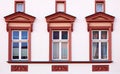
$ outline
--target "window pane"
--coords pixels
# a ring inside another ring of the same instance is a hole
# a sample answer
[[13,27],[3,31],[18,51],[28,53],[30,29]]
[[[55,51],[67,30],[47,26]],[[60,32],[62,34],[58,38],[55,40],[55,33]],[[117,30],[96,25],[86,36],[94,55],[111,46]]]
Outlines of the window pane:
[[92,56],[93,54],[93,59],[98,59],[99,57],[99,43],[97,42],[93,42],[92,51],[93,51]]
[[13,31],[13,39],[19,39],[19,31]]
[[101,58],[103,59],[107,59],[107,42],[102,42],[101,45]]
[[22,31],[22,39],[28,39],[28,32],[26,31]]
[[93,39],[99,39],[99,31],[93,31]]
[[22,42],[21,49],[21,59],[27,59],[27,52],[28,46],[27,42]]
[[23,12],[23,3],[17,3],[16,11],[19,12]]
[[59,59],[59,42],[53,42],[53,59]]
[[64,12],[64,3],[57,3],[57,11],[60,12]]
[[59,31],[54,31],[53,34],[53,39],[59,39]]
[[68,39],[68,32],[66,31],[62,31],[62,39]]
[[18,42],[14,42],[13,45],[13,59],[19,59],[19,43]]
[[96,6],[96,11],[99,12],[103,12],[103,4],[102,3],[98,3]]
[[101,31],[101,39],[107,39],[107,31]]
[[67,42],[62,42],[62,48],[61,53],[62,51],[61,55],[62,59],[67,59],[68,51],[67,46]]

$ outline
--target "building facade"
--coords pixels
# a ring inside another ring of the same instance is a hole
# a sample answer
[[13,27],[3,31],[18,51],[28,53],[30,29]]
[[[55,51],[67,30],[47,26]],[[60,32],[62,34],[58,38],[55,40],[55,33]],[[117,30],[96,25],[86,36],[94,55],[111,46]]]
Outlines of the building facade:
[[119,74],[120,57],[119,53],[120,45],[119,47],[120,42],[119,38],[120,38],[119,30],[120,26],[119,24],[120,22],[120,12],[119,5],[120,1],[118,0],[62,0],[6,0],[1,2],[0,3],[0,35],[1,33],[0,38],[1,39],[0,46],[1,51],[0,54],[1,55],[0,60],[0,74],[12,74],[16,73],[23,74],[34,74],[32,73],[41,74],[78,74],[82,73],[87,74],[114,74]]

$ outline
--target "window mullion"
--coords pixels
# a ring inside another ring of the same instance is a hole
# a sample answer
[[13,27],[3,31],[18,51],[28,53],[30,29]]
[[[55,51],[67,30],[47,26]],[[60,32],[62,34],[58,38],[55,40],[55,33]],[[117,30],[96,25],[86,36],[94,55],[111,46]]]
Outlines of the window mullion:
[[99,59],[101,59],[101,31],[99,31]]
[[60,35],[59,40],[59,59],[63,59],[61,57],[61,52],[62,42],[61,33],[63,32],[59,31],[59,37]]
[[20,39],[19,44],[19,58],[21,61],[21,31],[19,31],[19,41]]

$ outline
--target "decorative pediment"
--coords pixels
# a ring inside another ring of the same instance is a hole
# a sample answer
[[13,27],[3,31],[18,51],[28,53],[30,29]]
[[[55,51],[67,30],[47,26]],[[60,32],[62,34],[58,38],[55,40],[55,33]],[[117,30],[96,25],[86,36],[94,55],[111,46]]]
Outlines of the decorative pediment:
[[96,13],[86,17],[86,21],[89,22],[113,22],[114,20],[114,16],[112,16],[102,12],[98,12],[100,13]]
[[55,13],[51,15],[45,17],[48,25],[48,31],[51,29],[71,29],[72,32],[73,30],[73,22],[74,22],[76,17],[73,16],[65,13],[63,12],[59,12]]
[[13,22],[26,22],[30,23],[34,22],[35,18],[35,17],[22,12],[17,12],[15,13],[14,13],[4,17],[6,22],[10,23],[9,22],[15,23]]
[[7,31],[9,31],[9,29],[13,29],[11,28],[16,29],[20,28],[29,29],[30,28],[32,32],[33,21],[34,23],[35,17],[22,12],[16,12],[14,13],[4,17],[6,22],[7,27]]
[[57,12],[57,13],[47,16],[46,17],[47,24],[48,23],[61,22],[74,22],[75,18],[74,16],[61,12]]
[[96,13],[86,17],[86,19],[88,27],[88,31],[91,29],[111,29],[112,32],[113,30],[113,28],[114,16],[112,16],[108,14],[101,12],[97,12],[99,13]]

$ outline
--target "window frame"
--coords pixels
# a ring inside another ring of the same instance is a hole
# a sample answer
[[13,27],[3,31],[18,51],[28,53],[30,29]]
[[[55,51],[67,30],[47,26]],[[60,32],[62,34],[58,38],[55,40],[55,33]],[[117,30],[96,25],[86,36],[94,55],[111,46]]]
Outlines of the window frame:
[[[18,60],[23,61],[27,61],[28,59],[28,55],[29,57],[28,52],[28,48],[29,44],[28,41],[29,43],[28,39],[29,35],[28,36],[29,32],[28,30],[12,30],[12,45],[11,43],[12,50],[11,55],[12,53],[11,58],[14,62],[15,61],[20,61]],[[15,42],[19,44],[19,58],[18,59],[14,59],[13,56],[13,43]],[[22,50],[21,46],[22,48],[22,43],[26,43],[25,42],[27,43],[27,59],[23,59],[21,58],[22,56],[22,51],[20,50]],[[13,37],[13,33],[14,31],[18,31],[19,33],[19,39],[14,39]],[[22,33],[23,31],[27,31],[27,39],[22,39]]]
[[[58,0],[56,1],[56,5],[55,10],[57,12],[66,12],[66,1],[62,0],[64,1]],[[63,11],[59,11],[58,8],[58,4],[60,3],[64,4],[64,10]]]
[[[25,12],[25,1],[15,1],[15,12]],[[23,6],[23,10],[22,11],[18,11],[17,8],[17,4],[22,4]]]
[[[52,57],[52,61],[68,61],[69,59],[69,45],[68,47],[69,43],[69,31],[67,30],[52,30]],[[53,53],[53,44],[54,42],[58,42],[59,44],[59,52],[58,50],[59,54],[58,57],[59,55],[58,59],[54,59],[53,56],[54,56]],[[62,59],[62,43],[65,42],[67,43],[67,59]],[[53,34],[54,36],[53,32],[54,32],[57,31],[59,32],[59,39],[53,39]],[[67,31],[67,39],[62,39],[62,33],[63,31]]]
[[[96,0],[95,3],[95,11],[96,13],[101,12],[105,12],[105,1],[103,0]],[[102,11],[97,11],[97,6],[98,4],[102,4]]]
[[[94,60],[98,61],[96,60],[104,60],[102,61],[107,60],[108,60],[109,57],[108,56],[109,56],[108,53],[109,52],[108,47],[109,42],[108,41],[109,35],[108,34],[108,30],[92,30],[92,60],[96,61]],[[99,46],[98,49],[99,47],[98,53],[99,51],[98,56],[99,56],[98,59],[94,59],[93,56],[93,42],[98,42]],[[101,56],[102,48],[101,50],[102,46],[101,48],[102,42],[107,42],[107,57],[106,59],[103,59],[101,58],[102,54]],[[101,38],[102,34],[101,36],[102,33],[100,32],[105,31],[107,32],[107,38],[105,39],[103,39]],[[98,39],[93,39],[93,32],[96,31],[97,31],[99,36],[98,35]]]

